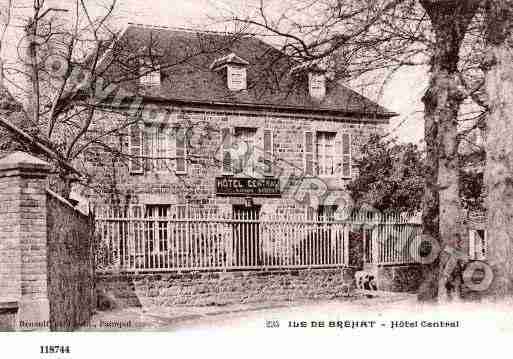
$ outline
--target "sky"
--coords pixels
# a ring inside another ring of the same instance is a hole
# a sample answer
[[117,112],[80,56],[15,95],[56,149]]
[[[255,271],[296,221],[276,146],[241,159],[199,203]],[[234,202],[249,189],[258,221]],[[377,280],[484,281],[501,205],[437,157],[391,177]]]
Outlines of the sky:
[[[212,28],[225,30],[230,30],[230,26],[221,20],[229,12],[233,12],[243,15],[255,11],[253,6],[254,0],[148,0],[118,0],[118,6],[115,12],[115,26],[121,28],[129,22],[151,25],[161,26],[195,28]],[[422,104],[420,100],[427,85],[427,69],[416,67],[399,71],[388,81],[381,92],[376,88],[367,88],[358,85],[358,81],[351,83],[350,87],[380,104],[388,109],[398,113],[398,117],[392,119],[388,128],[392,136],[396,136],[403,142],[412,142],[419,143],[423,137]],[[21,37],[20,26],[29,13],[26,7],[32,4],[32,0],[13,0],[16,7],[14,24],[5,35],[9,43],[6,50],[11,58],[15,53],[14,47]],[[86,0],[92,12],[99,15],[105,11],[105,5],[110,4],[111,0]],[[71,8],[75,0],[46,0],[46,6]],[[9,0],[0,0],[0,4],[4,5]]]

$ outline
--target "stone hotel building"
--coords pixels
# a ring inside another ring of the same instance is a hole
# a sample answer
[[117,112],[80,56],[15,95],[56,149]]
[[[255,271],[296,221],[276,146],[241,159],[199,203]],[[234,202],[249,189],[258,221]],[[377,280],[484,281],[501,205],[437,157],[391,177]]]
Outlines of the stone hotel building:
[[[93,201],[106,205],[110,212],[98,212],[99,218],[126,217],[140,218],[144,240],[138,244],[137,225],[99,230],[119,255],[143,249],[148,253],[164,253],[163,257],[145,257],[144,268],[180,266],[177,252],[184,252],[178,247],[186,247],[189,260],[196,247],[209,248],[204,256],[215,257],[216,263],[246,267],[270,262],[264,258],[265,238],[289,238],[287,258],[273,263],[292,261],[290,254],[302,239],[309,238],[308,246],[322,246],[312,238],[311,230],[284,235],[268,232],[258,223],[265,218],[286,220],[294,228],[294,221],[326,219],[333,218],[337,209],[351,204],[345,186],[357,173],[356,161],[362,145],[372,133],[382,133],[384,127],[395,114],[330,78],[320,66],[297,64],[283,53],[254,36],[151,27],[131,24],[121,33],[112,48],[117,46],[138,59],[131,62],[109,49],[101,60],[110,63],[105,78],[114,79],[125,71],[133,71],[141,76],[119,84],[132,101],[103,101],[105,117],[111,122],[130,121],[119,141],[123,153],[130,156],[128,160],[116,162],[100,186],[114,182],[112,191],[101,196],[92,196]],[[335,259],[304,259],[312,251],[299,250],[297,263],[336,264]],[[214,267],[212,259],[186,265],[190,268]],[[190,223],[183,227],[180,218],[195,222],[197,236],[191,237]],[[142,111],[135,113],[129,103],[141,104]],[[125,258],[130,266],[135,266],[134,254]],[[324,251],[335,251],[330,238]],[[103,160],[91,155],[88,163]],[[195,241],[212,241],[206,244],[191,245]],[[190,239],[175,242],[181,235]],[[126,210],[113,211],[113,205]],[[237,225],[228,221],[241,220]],[[124,246],[125,241],[136,244]],[[241,257],[241,251],[250,251]]]
[[[253,36],[249,36],[151,27],[131,24],[119,36],[118,43],[137,55],[141,77],[121,84],[124,90],[140,99],[143,110],[138,122],[131,125],[123,138],[122,149],[131,159],[118,167],[116,188],[121,195],[117,200],[142,206],[144,212],[167,212],[171,206],[189,205],[231,212],[243,211],[256,213],[281,214],[286,212],[301,213],[307,204],[322,206],[349,202],[344,186],[358,171],[355,163],[361,146],[371,133],[380,133],[394,114],[343,85],[330,80],[326,73],[317,66],[298,66],[281,52]],[[110,61],[108,79],[121,70],[121,60],[110,59],[107,51],[103,61]],[[121,102],[114,104],[104,101],[106,114],[115,106],[122,108]],[[128,108],[126,117],[133,116]],[[147,62],[139,60],[147,55]]]

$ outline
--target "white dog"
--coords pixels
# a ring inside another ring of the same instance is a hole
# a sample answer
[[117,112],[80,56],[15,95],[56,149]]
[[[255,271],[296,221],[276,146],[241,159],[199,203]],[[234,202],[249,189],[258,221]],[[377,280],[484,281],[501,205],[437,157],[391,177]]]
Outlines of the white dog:
[[355,274],[356,288],[362,290],[377,290],[376,276],[373,272],[365,271],[361,270],[363,271],[357,271]]

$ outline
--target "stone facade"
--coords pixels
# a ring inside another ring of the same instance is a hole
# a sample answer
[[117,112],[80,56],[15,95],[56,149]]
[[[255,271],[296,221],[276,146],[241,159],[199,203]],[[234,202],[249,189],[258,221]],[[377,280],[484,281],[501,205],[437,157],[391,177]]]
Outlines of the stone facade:
[[[230,213],[232,205],[243,204],[244,199],[239,196],[216,196],[215,179],[224,175],[222,169],[223,141],[222,128],[249,128],[257,131],[254,139],[256,152],[263,150],[263,129],[272,130],[272,145],[273,171],[270,177],[280,179],[281,193],[280,198],[262,197],[253,197],[253,204],[261,206],[261,212],[266,214],[303,213],[305,205],[337,204],[341,207],[350,205],[351,200],[345,189],[347,182],[356,176],[358,170],[356,163],[362,146],[372,133],[383,133],[383,124],[346,117],[299,116],[293,113],[283,114],[257,112],[241,114],[234,111],[217,112],[210,108],[196,108],[191,110],[174,108],[175,112],[167,115],[157,124],[150,119],[151,114],[143,115],[140,127],[146,133],[142,157],[149,156],[151,144],[148,137],[154,136],[155,129],[163,126],[168,129],[166,133],[170,160],[165,161],[164,169],[160,169],[157,160],[145,160],[143,173],[129,173],[129,159],[98,157],[104,166],[98,165],[94,168],[99,179],[98,184],[103,186],[106,193],[99,194],[89,191],[93,201],[105,201],[120,204],[190,204],[194,206],[218,207],[221,211]],[[305,176],[304,153],[306,131],[318,132],[347,133],[351,135],[351,160],[352,168],[350,177],[334,176],[330,177],[314,176]],[[175,139],[185,128],[189,144],[187,148],[186,173],[176,174]],[[120,132],[112,141],[122,153],[130,153],[129,130]],[[111,116],[106,120],[110,123],[122,123],[127,118]],[[312,185],[317,187],[312,198],[305,194],[306,188]],[[255,176],[241,173],[232,177],[246,177]],[[157,109],[164,113],[165,105]]]

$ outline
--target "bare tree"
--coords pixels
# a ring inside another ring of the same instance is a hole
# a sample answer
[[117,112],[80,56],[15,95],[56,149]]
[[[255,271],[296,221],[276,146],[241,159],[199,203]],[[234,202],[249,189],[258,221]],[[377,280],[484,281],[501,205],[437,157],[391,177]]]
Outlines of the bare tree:
[[[9,67],[9,76],[5,78],[26,98],[25,128],[21,129],[9,123],[3,125],[27,143],[33,137],[39,145],[32,150],[42,152],[54,161],[59,180],[55,182],[56,188],[63,196],[68,197],[71,191],[72,183],[79,180],[95,189],[105,184],[104,190],[110,191],[117,186],[113,174],[117,170],[112,166],[127,166],[131,161],[146,162],[145,158],[129,153],[126,144],[131,126],[141,122],[142,100],[146,90],[138,85],[138,79],[155,71],[165,71],[208,53],[213,53],[226,48],[240,37],[240,33],[235,33],[220,39],[198,34],[202,46],[192,51],[184,51],[183,56],[168,63],[162,56],[169,45],[150,35],[140,43],[135,43],[130,39],[121,39],[122,31],[112,25],[117,6],[117,0],[112,0],[99,15],[93,17],[92,5],[83,0],[75,0],[65,9],[47,7],[44,0],[33,0],[31,17],[24,26],[25,35],[18,48],[19,60]],[[90,166],[90,158],[100,156],[97,166]],[[111,180],[106,183],[99,178],[100,173]],[[183,123],[191,129],[198,123]]]

